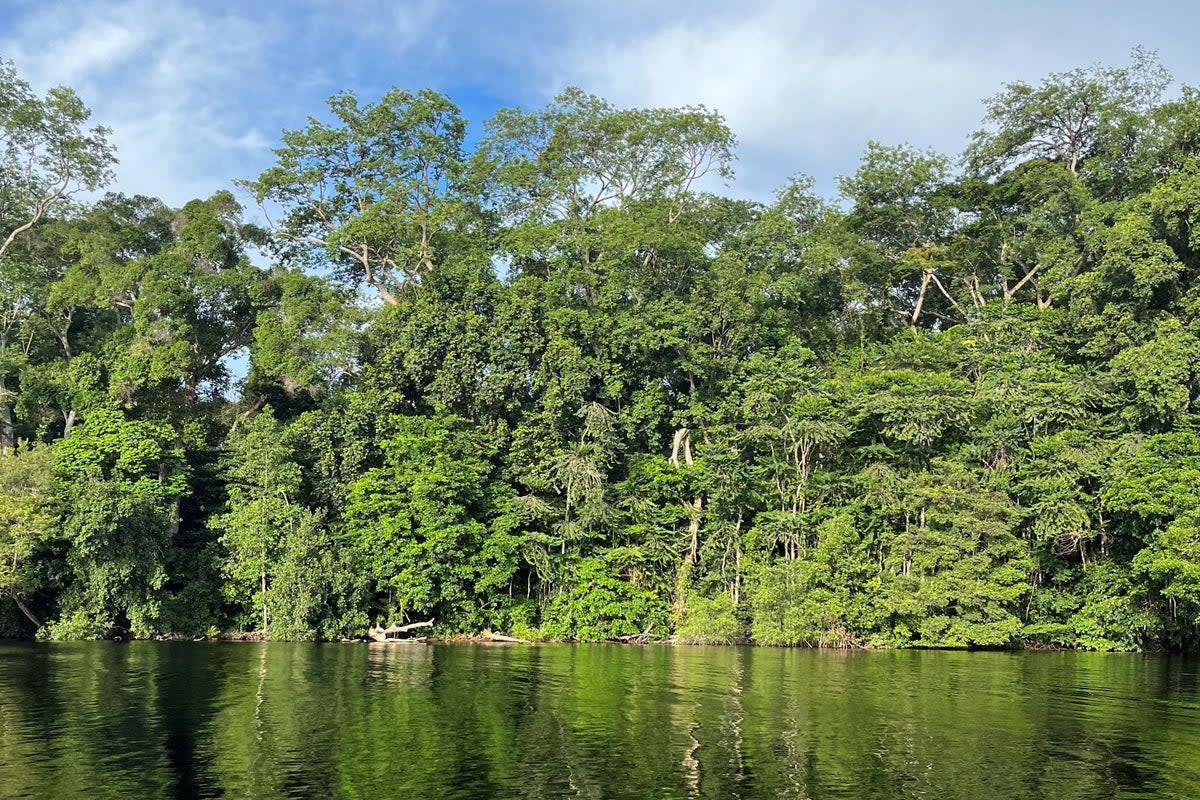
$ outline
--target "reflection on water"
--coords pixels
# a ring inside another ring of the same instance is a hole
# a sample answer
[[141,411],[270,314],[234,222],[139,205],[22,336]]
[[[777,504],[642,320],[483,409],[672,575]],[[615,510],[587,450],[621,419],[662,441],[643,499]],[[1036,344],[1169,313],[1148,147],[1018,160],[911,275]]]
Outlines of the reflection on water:
[[1092,654],[836,653],[769,649],[602,646],[347,645],[160,643],[0,644],[0,797],[7,798],[506,798],[1022,798],[1200,798],[1200,662],[1187,658]]

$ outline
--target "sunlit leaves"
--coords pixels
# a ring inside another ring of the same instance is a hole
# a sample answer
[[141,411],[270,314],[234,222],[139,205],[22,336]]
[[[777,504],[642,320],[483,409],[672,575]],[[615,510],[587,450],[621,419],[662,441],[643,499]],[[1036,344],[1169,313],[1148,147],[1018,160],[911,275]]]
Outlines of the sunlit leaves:
[[275,165],[246,185],[270,217],[274,207],[283,210],[275,228],[285,254],[331,266],[336,272],[371,287],[385,302],[394,303],[402,288],[421,279],[442,257],[441,236],[459,220],[465,166],[462,148],[466,127],[457,107],[444,96],[428,89],[413,94],[393,87],[375,103],[361,103],[351,92],[329,98],[330,123],[310,117],[307,128],[285,132]]

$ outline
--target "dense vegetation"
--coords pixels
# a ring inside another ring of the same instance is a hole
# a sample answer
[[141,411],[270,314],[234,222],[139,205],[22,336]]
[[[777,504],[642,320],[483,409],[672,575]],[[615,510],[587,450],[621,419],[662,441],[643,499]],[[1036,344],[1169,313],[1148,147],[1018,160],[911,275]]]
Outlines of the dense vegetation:
[[460,109],[439,93],[392,90],[372,104],[339,94],[324,116],[284,135],[273,166],[238,189],[172,209],[152,197],[98,196],[115,160],[108,139],[70,89],[37,96],[10,65],[0,68],[0,622],[5,632],[62,638],[259,629],[272,639],[360,636],[371,622],[435,619],[441,632],[504,630],[531,637],[596,640],[649,632],[684,640],[832,646],[1055,646],[1196,649],[1200,637],[1200,90],[1176,90],[1154,57],[1138,50],[1127,68],[1086,68],[1001,88],[960,158],[873,142],[835,200],[818,197],[805,177],[791,178],[769,205],[714,194],[730,176],[736,142],[718,114],[703,108],[623,109],[574,89],[540,110],[502,109],[470,143]]

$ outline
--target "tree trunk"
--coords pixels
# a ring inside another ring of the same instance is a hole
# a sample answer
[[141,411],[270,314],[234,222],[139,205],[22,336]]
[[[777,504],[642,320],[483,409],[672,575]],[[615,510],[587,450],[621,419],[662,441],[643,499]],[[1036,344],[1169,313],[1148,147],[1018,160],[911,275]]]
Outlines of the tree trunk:
[[915,329],[919,320],[922,310],[928,286],[932,275],[931,271],[926,271],[923,276],[920,290],[910,321],[910,327]]
[[690,430],[686,427],[676,430],[674,435],[671,455],[668,462],[675,466],[679,466],[679,455],[683,444],[689,440],[689,436]]
[[694,498],[690,506],[689,534],[690,538],[690,560],[692,564],[698,564],[699,531],[700,527],[700,516],[702,512],[703,499],[702,495]]
[[740,600],[741,578],[741,561],[742,551],[740,533],[743,522],[743,512],[739,508],[738,519],[735,529],[735,561],[734,578],[731,591],[731,599],[735,609],[739,604]]
[[386,628],[382,627],[371,627],[368,631],[368,636],[371,640],[379,642],[392,641],[404,641],[388,638],[395,634],[403,633],[417,629],[431,627],[435,621],[432,619],[426,621],[411,623],[404,625],[394,625]]
[[40,620],[35,616],[25,604],[14,589],[10,595],[22,613],[34,624],[35,628],[40,628],[42,624]]
[[15,430],[12,411],[12,405],[6,385],[4,376],[0,375],[0,454],[11,452],[15,451]]
[[[698,555],[700,520],[703,508],[704,496],[699,494],[690,501],[681,501],[683,505],[689,514],[689,536],[690,542],[689,561],[693,564],[698,563]],[[672,451],[669,461],[673,466],[679,466],[679,458],[682,451],[685,465],[691,466],[694,462],[690,441],[690,429],[685,427],[677,430],[673,438]]]

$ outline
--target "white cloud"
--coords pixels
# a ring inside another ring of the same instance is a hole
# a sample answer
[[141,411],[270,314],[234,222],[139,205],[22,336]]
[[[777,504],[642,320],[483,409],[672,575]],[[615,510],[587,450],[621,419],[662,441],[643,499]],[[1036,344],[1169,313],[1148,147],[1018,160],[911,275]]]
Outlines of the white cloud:
[[130,193],[154,194],[174,204],[230,186],[229,166],[261,162],[274,137],[265,137],[241,110],[241,95],[248,81],[259,80],[270,38],[269,29],[235,15],[213,15],[187,3],[132,0],[107,6],[60,4],[38,6],[6,37],[0,39],[0,53],[16,61],[19,72],[40,89],[63,83],[76,89],[92,110],[95,120],[112,128],[120,162],[116,171],[118,189]]
[[60,82],[77,88],[100,122],[113,127],[121,158],[118,189],[161,195],[173,204],[229,186],[232,178],[252,176],[267,164],[281,128],[301,125],[306,114],[320,114],[325,95],[352,88],[370,98],[393,83],[412,88],[428,85],[447,91],[480,123],[494,105],[539,104],[572,83],[624,105],[705,104],[724,113],[741,142],[736,193],[764,198],[792,172],[808,171],[828,193],[835,175],[853,170],[868,138],[957,152],[980,117],[979,100],[1010,79],[1036,80],[1048,72],[1100,61],[1120,64],[1135,43],[1162,49],[1166,64],[1187,80],[1200,62],[1187,34],[1200,20],[1200,4],[1147,0],[1099,11],[1082,0],[1015,0],[999,4],[969,4],[954,0],[781,0],[567,3],[556,0],[505,0],[460,5],[437,0],[346,2],[263,0],[241,4],[155,0],[0,2],[1,13],[15,20],[0,30],[0,57],[14,58],[21,73],[41,88]]
[[578,12],[564,22],[563,44],[540,55],[540,90],[572,82],[620,103],[634,105],[678,105],[699,102],[722,111],[742,144],[736,192],[765,199],[793,171],[814,174],[822,191],[832,192],[834,176],[852,171],[868,140],[911,144],[957,154],[981,119],[981,101],[1010,80],[1037,81],[1047,73],[1097,62],[1124,63],[1131,47],[1139,43],[1162,50],[1168,66],[1187,79],[1186,66],[1200,67],[1193,49],[1179,33],[1180,12],[1200,23],[1200,4],[1183,11],[1175,0],[1149,0],[1100,12],[1088,3],[1053,0],[1017,0],[1001,4],[969,4],[951,0],[852,2],[825,0],[767,0],[735,3],[699,2],[655,5],[614,0],[601,12]]
[[107,70],[124,63],[147,45],[152,33],[144,27],[134,28],[110,22],[72,31],[54,49],[42,50],[32,61],[32,69],[37,72],[54,74],[56,82],[70,85],[86,80],[96,72]]
[[860,151],[869,139],[909,141],[918,146],[958,147],[961,137],[979,117],[979,84],[999,82],[1001,74],[988,64],[936,45],[929,30],[900,30],[900,21],[878,11],[849,36],[847,11],[825,3],[780,2],[745,6],[678,20],[596,45],[595,34],[575,36],[555,58],[559,82],[575,82],[618,102],[641,105],[678,105],[701,102],[722,112],[742,143],[739,191],[763,198],[789,174],[800,170],[816,175],[827,188],[833,172],[847,169],[846,154]]

